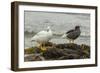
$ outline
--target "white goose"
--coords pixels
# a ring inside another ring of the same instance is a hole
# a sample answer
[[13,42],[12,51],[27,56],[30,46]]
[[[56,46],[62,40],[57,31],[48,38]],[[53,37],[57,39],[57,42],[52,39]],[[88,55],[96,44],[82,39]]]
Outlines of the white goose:
[[45,43],[49,41],[52,37],[53,35],[51,30],[49,26],[48,26],[46,30],[45,31],[41,31],[36,34],[36,35],[31,38],[31,41],[34,41],[38,43],[40,45],[38,47],[42,50],[46,50]]

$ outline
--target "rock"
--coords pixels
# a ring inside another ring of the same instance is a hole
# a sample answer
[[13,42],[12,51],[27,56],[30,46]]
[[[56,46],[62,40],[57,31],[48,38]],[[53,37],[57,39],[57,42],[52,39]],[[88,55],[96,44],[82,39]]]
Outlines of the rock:
[[79,59],[80,57],[80,55],[78,54],[69,54],[68,59]]
[[[25,50],[25,54],[34,54],[34,56],[31,56],[31,55],[27,57],[25,57],[25,60],[31,60],[29,61],[33,60],[31,61],[47,60],[58,60],[73,59],[83,59],[90,58],[90,46],[84,44],[80,45],[72,43],[62,44],[56,44],[49,42],[45,44],[45,48],[46,46],[47,50],[43,51],[39,48],[35,47],[30,48]],[[38,56],[35,55],[38,54],[42,54]]]
[[54,46],[57,48],[63,49],[68,47],[68,45],[66,44],[58,44]]
[[67,56],[63,56],[57,59],[60,60],[71,59],[79,59],[81,57],[77,54],[68,54]]
[[80,50],[81,49],[80,45],[79,45],[72,43],[69,43],[65,44],[60,44],[56,45],[56,48],[64,49],[66,48],[69,49],[67,48],[74,50]]
[[59,59],[61,58],[62,59],[75,59],[80,58],[80,52],[75,50],[68,49],[64,49],[54,48],[49,48],[48,50],[43,53],[43,55],[45,58],[46,59],[56,59],[54,60]]
[[24,54],[30,54],[34,53],[34,49],[31,47],[32,48],[28,48],[24,50]]
[[70,48],[66,48],[64,49],[63,50],[63,51],[69,54],[80,54],[80,51],[76,50],[68,49]]
[[64,55],[64,54],[62,49],[52,48],[48,48],[43,54],[43,56],[47,59],[56,59]]
[[46,43],[45,44],[46,47],[51,46],[57,45],[56,44],[49,42],[48,42]]
[[42,56],[40,55],[42,54],[30,54],[24,57],[25,62],[26,61],[41,61],[46,59]]
[[90,46],[83,44],[81,46],[83,56],[82,54],[82,58],[90,58]]

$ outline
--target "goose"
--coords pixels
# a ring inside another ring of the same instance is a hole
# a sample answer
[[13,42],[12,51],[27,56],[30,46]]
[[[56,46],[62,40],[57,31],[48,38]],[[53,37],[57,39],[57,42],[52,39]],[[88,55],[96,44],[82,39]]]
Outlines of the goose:
[[49,41],[50,39],[51,41],[52,35],[53,37],[52,31],[48,25],[47,29],[39,32],[34,36],[31,38],[31,41],[34,41],[38,43],[38,47],[42,50],[44,50],[42,51],[46,50],[45,43]]
[[67,38],[68,39],[70,43],[74,43],[75,42],[73,41],[79,37],[81,33],[80,26],[75,26],[75,28],[71,30],[70,30],[64,34],[63,34],[62,38]]

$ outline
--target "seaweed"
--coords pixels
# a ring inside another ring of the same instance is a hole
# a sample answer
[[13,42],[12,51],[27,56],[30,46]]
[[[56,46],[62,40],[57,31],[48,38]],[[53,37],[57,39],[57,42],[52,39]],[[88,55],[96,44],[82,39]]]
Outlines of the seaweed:
[[61,60],[76,59],[83,59],[90,58],[90,46],[83,44],[79,45],[79,44],[72,43],[58,44],[53,43],[49,42],[48,41],[45,45],[46,49],[47,50],[43,51],[39,48],[37,47],[33,47],[25,49],[25,54],[24,52],[25,56],[25,61],[36,61],[51,60]]

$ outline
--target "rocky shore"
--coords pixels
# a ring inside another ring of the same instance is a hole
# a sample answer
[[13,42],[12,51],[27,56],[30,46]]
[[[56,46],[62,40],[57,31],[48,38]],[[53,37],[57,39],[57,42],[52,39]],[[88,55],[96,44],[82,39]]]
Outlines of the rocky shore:
[[90,46],[83,44],[79,45],[74,43],[60,44],[56,44],[49,42],[45,44],[47,50],[44,51],[37,47],[33,47],[25,49],[24,52],[25,56],[24,57],[24,61],[36,61],[51,60],[62,60],[77,59],[83,59],[90,58]]

